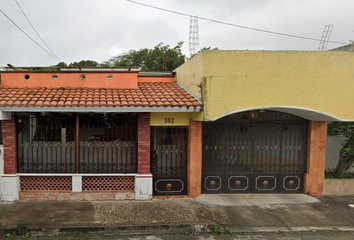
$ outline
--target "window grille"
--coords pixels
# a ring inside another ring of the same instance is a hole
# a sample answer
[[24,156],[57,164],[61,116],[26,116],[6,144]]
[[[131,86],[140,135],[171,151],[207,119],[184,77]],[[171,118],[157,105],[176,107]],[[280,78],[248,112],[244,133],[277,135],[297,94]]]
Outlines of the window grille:
[[78,159],[79,173],[135,173],[137,170],[137,118],[136,114],[79,114],[79,121],[78,150],[76,147],[76,114],[49,113],[41,114],[30,114],[22,113],[18,115],[17,125],[18,139],[18,172],[23,173],[77,173],[76,164],[77,162],[76,151],[78,151],[79,157]]
[[80,150],[80,173],[132,173],[136,172],[137,166],[137,118],[131,114],[91,114],[93,115],[85,114],[80,115],[80,136],[79,140]]
[[48,114],[45,115],[39,114],[29,115],[23,114],[18,114],[18,123],[17,127],[18,135],[18,171],[21,173],[75,173],[75,117],[67,114]]

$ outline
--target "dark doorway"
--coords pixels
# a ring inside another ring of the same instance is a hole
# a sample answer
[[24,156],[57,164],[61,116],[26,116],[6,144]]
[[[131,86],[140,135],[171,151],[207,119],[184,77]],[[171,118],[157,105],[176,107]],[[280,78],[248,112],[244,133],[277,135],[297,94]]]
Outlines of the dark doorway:
[[187,160],[188,138],[188,127],[151,127],[151,169],[153,177],[153,181],[154,195],[183,195],[187,193],[186,189],[187,183]]

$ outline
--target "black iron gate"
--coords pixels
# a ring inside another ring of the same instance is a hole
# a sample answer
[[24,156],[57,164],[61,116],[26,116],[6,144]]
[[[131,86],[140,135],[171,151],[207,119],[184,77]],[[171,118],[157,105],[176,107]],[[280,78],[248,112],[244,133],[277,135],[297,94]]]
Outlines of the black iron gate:
[[154,195],[181,195],[186,194],[187,174],[186,166],[187,162],[187,151],[188,127],[151,127],[151,170],[153,177],[153,181]]
[[308,121],[292,115],[272,111],[262,112],[254,111],[233,115],[217,121],[203,124],[203,166],[202,189],[203,193],[245,193],[249,192],[258,193],[303,192],[303,180],[307,162],[307,137]]

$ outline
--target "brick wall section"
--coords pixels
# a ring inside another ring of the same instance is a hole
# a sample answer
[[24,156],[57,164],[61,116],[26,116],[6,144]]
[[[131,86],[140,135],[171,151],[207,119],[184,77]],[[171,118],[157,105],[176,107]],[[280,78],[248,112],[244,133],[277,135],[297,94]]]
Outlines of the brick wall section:
[[138,160],[138,173],[141,174],[150,174],[150,113],[138,113],[138,154],[137,152]]
[[309,129],[309,140],[308,157],[307,172],[305,175],[305,183],[304,192],[309,194],[313,196],[323,196],[324,182],[325,163],[326,153],[326,149],[327,127],[327,122],[321,121],[311,121]]
[[17,144],[16,125],[15,116],[12,116],[12,120],[8,120],[2,121],[2,135],[3,139],[4,155],[4,173],[7,174],[16,174],[17,172]]
[[188,188],[188,195],[191,199],[201,195],[202,168],[202,122],[194,121],[191,120],[189,125],[188,142],[188,162],[187,166]]

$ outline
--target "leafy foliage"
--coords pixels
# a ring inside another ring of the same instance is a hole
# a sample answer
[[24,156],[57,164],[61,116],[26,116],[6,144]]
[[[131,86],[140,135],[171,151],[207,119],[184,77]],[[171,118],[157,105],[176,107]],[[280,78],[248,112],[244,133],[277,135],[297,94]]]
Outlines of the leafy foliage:
[[89,60],[81,60],[80,62],[76,62],[70,63],[68,67],[75,67],[73,68],[82,67],[99,67],[100,65],[97,61]]
[[334,174],[339,175],[345,174],[345,173],[354,163],[354,123],[352,122],[333,122],[328,125],[328,135],[338,135],[346,137],[347,139],[340,151],[340,158],[337,166],[335,170],[334,169]]
[[61,62],[56,65],[54,65],[54,67],[63,68],[69,67],[68,66],[65,62]]
[[219,50],[219,48],[217,47],[211,48],[213,47],[208,46],[210,47],[204,47],[199,50],[198,53],[203,51],[212,50]]
[[81,68],[87,67],[85,68],[96,67],[103,67],[107,66],[101,63],[96,62],[98,61],[88,60],[82,60],[78,62],[73,62],[68,65],[65,62],[61,62],[56,65],[55,66],[55,67],[62,68],[70,67],[74,68],[78,68],[83,67]]
[[197,53],[192,55],[190,58],[194,57],[195,55],[203,51],[214,50],[220,50],[218,49],[220,48],[216,47],[213,48],[209,46],[210,47],[204,47],[200,49]]
[[343,136],[348,138],[347,142],[344,144],[341,150],[341,154],[345,156],[354,156],[354,123],[352,122],[333,122],[328,125],[328,135],[338,135]]
[[54,67],[62,68],[71,67],[77,68],[82,67],[142,67],[142,71],[163,71],[163,59],[165,54],[167,62],[167,66],[166,71],[171,71],[175,69],[184,63],[186,57],[182,53],[181,49],[183,45],[183,42],[179,42],[175,47],[170,47],[169,45],[162,43],[157,44],[154,48],[150,49],[146,48],[143,48],[139,50],[129,50],[129,51],[116,56],[101,63],[91,60],[84,60],[77,62],[73,62],[68,65],[64,62],[61,62],[53,66]]
[[335,171],[326,171],[325,174],[325,178],[328,179],[350,179],[354,178],[354,173],[349,173],[351,172],[347,173],[339,174],[335,173]]
[[219,226],[212,226],[211,231],[214,234],[221,234],[219,235],[226,234],[231,235],[232,233],[232,231],[226,228],[223,228]]
[[184,42],[179,42],[175,47],[171,48],[169,45],[162,43],[157,44],[154,48],[150,49],[146,48],[143,48],[139,50],[130,50],[126,52],[112,58],[104,62],[104,64],[113,67],[132,67],[136,66],[141,67],[143,71],[163,71],[163,61],[164,55],[166,55],[167,63],[167,71],[171,71],[183,64],[185,61],[185,56],[186,55],[182,54],[181,48]]

